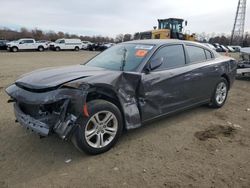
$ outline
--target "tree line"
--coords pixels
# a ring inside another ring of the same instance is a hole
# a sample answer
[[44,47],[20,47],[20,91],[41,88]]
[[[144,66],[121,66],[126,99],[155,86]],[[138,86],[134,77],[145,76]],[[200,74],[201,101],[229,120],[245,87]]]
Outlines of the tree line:
[[0,39],[9,40],[9,41],[13,40],[17,40],[21,38],[33,38],[36,40],[43,40],[54,41],[60,38],[79,38],[83,41],[88,41],[96,43],[102,43],[106,42],[110,43],[127,41],[132,40],[132,35],[130,34],[124,34],[126,35],[120,34],[115,37],[115,38],[104,36],[99,35],[95,36],[86,36],[73,34],[65,33],[61,31],[57,32],[51,31],[46,32],[42,30],[38,29],[35,29],[29,30],[23,27],[19,31],[6,28],[0,28]]
[[[214,43],[218,43],[226,46],[231,45],[231,35],[223,34],[225,33],[219,34],[214,34],[216,33],[208,34],[204,32],[203,33],[197,34],[197,40],[201,42],[207,42],[212,44]],[[250,45],[250,37],[248,33],[247,31],[244,36],[242,42],[241,39],[236,39],[234,40],[232,45],[241,45],[243,47],[249,47]],[[240,41],[241,44],[237,43]]]
[[[36,40],[43,40],[54,41],[60,38],[79,38],[83,41],[88,41],[96,43],[102,43],[106,42],[111,43],[116,43],[133,40],[134,36],[131,34],[118,34],[115,38],[102,36],[101,35],[93,36],[87,36],[72,34],[66,33],[61,31],[57,32],[51,31],[44,31],[39,29],[35,29],[29,30],[28,29],[23,27],[19,31],[13,30],[6,28],[0,28],[0,39],[11,40],[16,40],[22,38],[33,38]],[[214,33],[208,34],[204,32],[203,33],[197,34],[197,40],[201,42],[218,43],[224,45],[230,45],[230,41],[231,37],[229,35],[223,34],[216,34]],[[243,40],[243,47],[247,47],[250,46],[250,37],[248,33],[246,33]]]

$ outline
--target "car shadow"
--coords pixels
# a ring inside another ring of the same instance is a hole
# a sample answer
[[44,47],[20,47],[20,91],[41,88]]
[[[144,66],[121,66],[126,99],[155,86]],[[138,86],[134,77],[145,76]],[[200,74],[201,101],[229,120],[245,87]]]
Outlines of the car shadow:
[[155,129],[157,129],[160,127],[165,126],[163,127],[170,126],[174,126],[177,119],[178,121],[183,120],[184,120],[191,116],[193,114],[202,112],[204,112],[202,113],[211,111],[211,107],[210,109],[207,105],[202,105],[204,106],[196,107],[179,112],[173,113],[175,114],[168,115],[161,117],[142,125],[142,126],[136,129],[133,129],[128,131],[124,131],[123,137],[125,138],[128,137],[135,137],[139,134],[143,134],[149,132],[150,132]]

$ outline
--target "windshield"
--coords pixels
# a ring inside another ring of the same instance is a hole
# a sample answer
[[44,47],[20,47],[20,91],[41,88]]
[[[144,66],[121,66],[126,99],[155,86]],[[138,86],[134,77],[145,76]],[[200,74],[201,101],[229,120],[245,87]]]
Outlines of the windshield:
[[86,65],[87,66],[99,67],[102,68],[114,70],[129,71],[133,71],[137,68],[147,55],[151,49],[155,46],[151,45],[139,44],[118,44],[108,49],[101,53],[97,56],[90,60]]

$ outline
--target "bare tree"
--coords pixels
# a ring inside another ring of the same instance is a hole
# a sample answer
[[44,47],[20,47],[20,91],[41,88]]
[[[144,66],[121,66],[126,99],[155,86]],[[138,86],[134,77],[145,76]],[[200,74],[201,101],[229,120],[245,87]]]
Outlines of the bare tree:
[[125,41],[129,41],[132,40],[132,35],[130,34],[125,34],[123,38],[124,43]]
[[61,31],[57,32],[57,33],[53,31],[45,32],[39,29],[28,30],[28,29],[23,27],[19,30],[21,31],[11,30],[7,28],[0,28],[0,39],[12,40],[16,40],[22,38],[33,38],[37,40],[49,40],[54,41],[60,38],[80,38],[81,40],[94,42],[99,43],[110,42],[114,43],[114,39],[109,37],[105,37],[100,35],[98,36],[79,36],[75,34],[73,34],[65,33]]
[[115,42],[118,43],[123,42],[123,38],[124,38],[123,34],[118,34],[115,39]]

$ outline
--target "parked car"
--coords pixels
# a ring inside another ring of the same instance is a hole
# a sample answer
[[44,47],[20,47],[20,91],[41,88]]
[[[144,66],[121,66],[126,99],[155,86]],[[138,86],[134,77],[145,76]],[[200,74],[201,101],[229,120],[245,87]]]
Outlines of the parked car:
[[7,43],[10,41],[4,40],[0,40],[0,50],[7,50]]
[[220,45],[220,46],[222,50],[222,52],[228,52],[229,51],[228,48],[227,49],[224,45]]
[[40,40],[36,42],[43,43],[44,43],[49,46],[49,45],[51,42],[52,41],[44,40]]
[[94,44],[88,41],[82,41],[82,49],[87,50],[88,50],[91,45],[92,45]]
[[63,139],[70,139],[79,150],[92,154],[98,154],[109,150],[117,141],[124,129],[128,130],[137,128],[155,119],[197,106],[207,104],[215,108],[219,108],[223,106],[234,81],[237,66],[236,61],[232,58],[220,55],[206,46],[194,42],[175,40],[140,40],[121,43],[110,48],[99,54],[84,65],[78,65],[54,68],[41,69],[24,75],[6,89],[7,94],[11,97],[9,102],[14,102],[14,110],[17,121],[23,126],[43,136],[47,136],[55,133]]
[[93,43],[93,44],[88,46],[88,49],[91,51],[103,51],[107,49],[109,47],[106,46],[102,43]]
[[216,49],[212,44],[208,43],[201,43],[204,45],[212,49],[212,50],[216,50]]
[[108,48],[112,47],[112,46],[116,44],[112,43],[104,43],[104,47],[105,46]]
[[229,46],[235,50],[235,52],[241,52],[241,48],[243,47],[240,46]]
[[243,77],[241,76],[245,77],[245,76],[249,77],[250,75],[250,47],[244,47],[246,48],[241,48],[240,60],[239,61],[237,65],[238,65],[237,74],[238,76]]
[[72,50],[79,51],[82,47],[82,43],[80,39],[69,39],[61,38],[63,39],[59,39],[54,42],[50,43],[50,49],[57,51],[64,50]]
[[230,46],[226,46],[226,47],[229,51],[230,52],[232,53],[237,52]]
[[216,48],[216,52],[223,52],[223,50],[220,45],[221,44],[215,43],[212,45]]
[[16,52],[20,50],[32,50],[45,51],[43,50],[48,49],[48,45],[44,43],[40,43],[35,41],[34,39],[30,38],[22,38],[24,39],[20,39],[16,41],[14,41],[7,43],[7,48],[9,51]]

